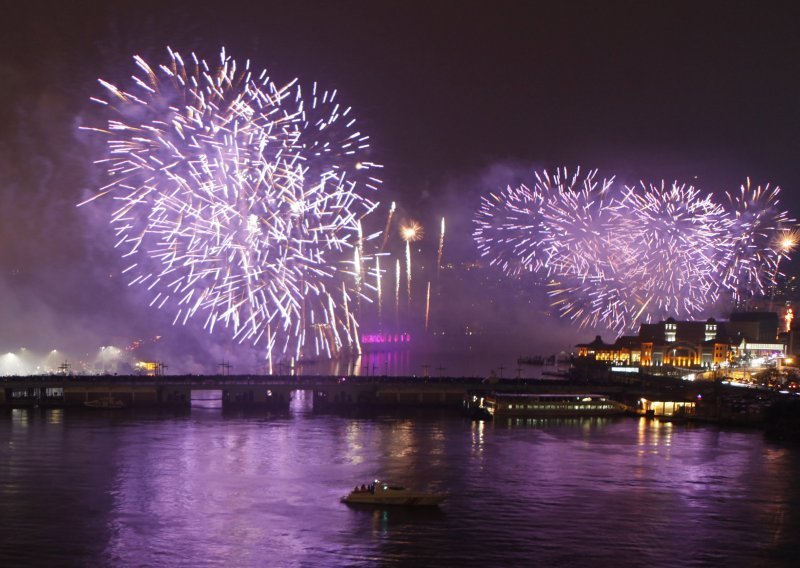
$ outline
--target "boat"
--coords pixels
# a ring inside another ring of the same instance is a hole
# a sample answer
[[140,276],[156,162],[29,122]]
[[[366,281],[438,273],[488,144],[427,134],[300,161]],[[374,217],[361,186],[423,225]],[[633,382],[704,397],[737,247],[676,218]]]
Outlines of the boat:
[[372,484],[358,486],[346,496],[341,498],[341,502],[351,505],[368,505],[417,506],[437,506],[449,496],[445,493],[423,492],[410,490],[404,487],[376,480]]
[[616,415],[623,414],[629,411],[628,406],[612,400],[603,395],[593,394],[540,394],[518,393],[496,393],[487,394],[480,404],[489,416],[496,417],[579,417]]
[[110,397],[106,397],[108,398],[103,398],[90,400],[84,402],[84,406],[89,408],[102,409],[116,409],[125,407],[125,403],[121,400]]

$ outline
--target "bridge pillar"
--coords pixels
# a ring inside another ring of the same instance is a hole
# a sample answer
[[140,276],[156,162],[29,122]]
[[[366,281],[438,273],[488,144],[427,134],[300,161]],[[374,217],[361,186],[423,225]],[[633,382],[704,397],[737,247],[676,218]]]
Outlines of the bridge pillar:
[[352,408],[357,406],[372,405],[376,402],[376,390],[374,386],[369,384],[337,384],[329,386],[317,386],[313,392],[313,403],[315,411],[321,411]]
[[156,393],[156,404],[160,406],[191,407],[191,387],[187,387],[172,385],[166,386],[158,387]]
[[222,390],[222,409],[246,408],[272,410],[288,410],[290,401],[290,386],[277,386],[273,385],[268,388],[264,385],[252,384],[244,385],[230,385]]

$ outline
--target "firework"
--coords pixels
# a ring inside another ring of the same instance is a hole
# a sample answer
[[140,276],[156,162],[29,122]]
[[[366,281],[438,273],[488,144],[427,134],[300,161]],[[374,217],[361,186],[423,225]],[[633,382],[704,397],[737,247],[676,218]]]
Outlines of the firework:
[[[781,258],[790,258],[789,253],[793,251],[798,242],[798,232],[795,228],[794,230],[785,230],[776,236],[774,246],[777,256],[775,262],[775,268],[771,280],[772,285],[770,287],[771,291],[770,296],[769,311],[773,311],[773,305],[775,292],[777,285],[777,278],[780,273],[779,269]],[[791,328],[791,315],[786,326],[788,332]]]
[[421,225],[414,220],[410,220],[400,226],[400,237],[406,242],[415,242],[421,239],[424,233]]
[[[730,222],[722,207],[692,187],[673,183],[669,188],[663,181],[658,185],[640,183],[640,187],[629,187],[610,210],[609,227],[603,240],[606,248],[599,248],[595,258],[595,268],[585,272],[560,272],[551,284],[550,295],[554,305],[563,316],[576,320],[581,325],[594,327],[605,325],[621,332],[643,320],[648,321],[658,318],[692,316],[701,312],[717,300],[720,289],[717,276],[729,257]],[[587,249],[591,252],[594,239],[586,239]]]
[[731,257],[731,222],[723,207],[713,201],[710,195],[703,196],[695,187],[674,183],[666,188],[663,181],[660,186],[642,183],[639,188],[627,188],[617,215],[625,215],[616,220],[615,225],[624,242],[633,243],[632,254],[626,254],[625,280],[635,284],[640,304],[646,304],[650,317],[679,317],[697,314],[715,301],[719,294],[719,274]]
[[544,252],[544,243],[547,237],[541,210],[544,199],[540,193],[534,192],[524,185],[516,188],[508,187],[503,191],[484,196],[475,220],[476,226],[473,235],[481,256],[488,257],[490,265],[499,267],[508,275],[516,275],[524,271],[541,271],[546,259]]
[[102,127],[87,128],[105,135],[108,154],[101,160],[110,180],[88,202],[110,193],[119,205],[110,216],[117,244],[130,264],[123,272],[153,295],[151,306],[174,308],[176,324],[201,315],[209,332],[219,325],[229,328],[237,340],[259,343],[266,334],[266,353],[297,360],[307,356],[334,355],[344,348],[358,349],[350,299],[360,297],[364,262],[361,220],[377,207],[367,196],[380,182],[371,172],[381,166],[361,159],[369,139],[356,130],[350,107],[339,106],[335,92],[321,91],[314,84],[306,98],[297,80],[278,86],[264,71],[257,73],[222,53],[216,68],[201,59],[170,50],[167,62],[154,68],[137,55],[134,59],[142,74],[128,91],[101,80],[107,98],[93,98],[110,116]]
[[534,188],[543,198],[540,214],[543,218],[543,246],[546,253],[545,267],[548,274],[570,274],[583,278],[597,276],[598,271],[602,272],[613,259],[607,256],[621,245],[618,234],[611,229],[613,215],[617,207],[607,201],[607,193],[615,178],[604,179],[600,182],[596,181],[597,170],[591,170],[584,177],[578,167],[573,175],[565,168],[559,168],[551,177],[547,171],[535,174],[537,181]]
[[296,145],[301,148],[302,152],[294,156],[302,165],[304,176],[313,181],[330,177],[347,186],[362,185],[368,189],[376,190],[382,181],[373,175],[372,170],[383,168],[380,164],[362,160],[361,156],[369,147],[369,137],[356,129],[356,119],[352,116],[352,107],[341,105],[337,99],[337,91],[330,91],[319,89],[317,83],[313,83],[309,97],[304,97],[302,91],[299,87],[294,91],[293,101],[296,106],[299,126],[296,131],[297,139]]
[[785,254],[794,250],[800,240],[800,234],[797,229],[789,230],[784,228],[776,237],[774,247],[780,256]]
[[749,179],[738,197],[730,198],[730,210],[693,187],[678,183],[645,184],[614,192],[613,178],[596,181],[596,170],[584,176],[560,168],[552,177],[546,172],[536,173],[532,190],[524,185],[484,197],[476,216],[474,236],[480,253],[513,277],[524,271],[539,274],[548,284],[551,303],[561,316],[576,321],[579,326],[609,327],[621,333],[644,321],[668,317],[693,317],[710,308],[727,290],[740,298],[744,290],[765,290],[765,283],[774,284],[780,262],[796,244],[793,221],[777,207],[777,189],[750,189]]
[[790,218],[787,213],[779,208],[779,187],[762,186],[752,187],[749,177],[740,187],[738,194],[727,194],[733,219],[733,227],[734,237],[732,258],[727,268],[723,282],[737,300],[742,300],[754,296],[763,295],[768,287],[773,284],[778,274],[778,266],[782,255],[794,247],[776,237],[792,230],[795,225],[795,220]]
[[401,237],[405,242],[405,254],[407,281],[407,301],[409,308],[411,304],[412,285],[411,242],[415,242],[422,238],[423,234],[422,226],[412,220],[400,226],[400,232]]
[[[632,294],[632,287],[615,273],[601,278],[552,280],[548,281],[548,294],[551,300],[551,304],[561,316],[577,323],[579,327],[608,327],[620,332],[626,330],[631,322],[636,322],[648,305],[646,301]],[[638,305],[640,313],[633,312]]]

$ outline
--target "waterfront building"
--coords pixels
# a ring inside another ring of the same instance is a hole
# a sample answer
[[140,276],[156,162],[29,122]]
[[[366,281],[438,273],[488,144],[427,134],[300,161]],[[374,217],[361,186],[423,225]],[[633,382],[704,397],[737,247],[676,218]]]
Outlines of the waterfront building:
[[779,316],[773,312],[744,312],[732,314],[729,321],[718,321],[713,318],[703,321],[678,321],[672,318],[656,323],[641,324],[638,335],[619,337],[613,344],[606,344],[599,335],[592,342],[577,345],[578,357],[586,357],[616,365],[648,367],[655,366],[693,367],[714,368],[738,360],[754,361],[785,356],[786,350],[785,342],[778,339]]

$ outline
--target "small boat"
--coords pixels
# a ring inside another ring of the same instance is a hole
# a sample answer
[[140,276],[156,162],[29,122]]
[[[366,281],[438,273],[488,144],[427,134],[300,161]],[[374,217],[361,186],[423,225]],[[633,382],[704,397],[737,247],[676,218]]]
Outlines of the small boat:
[[357,487],[346,496],[341,498],[342,502],[351,505],[386,505],[409,506],[437,506],[449,496],[445,493],[422,492],[410,490],[403,487],[376,480],[371,484]]
[[105,398],[95,399],[86,401],[83,403],[86,407],[98,409],[113,409],[124,408],[125,406],[124,402],[120,400],[110,397]]

